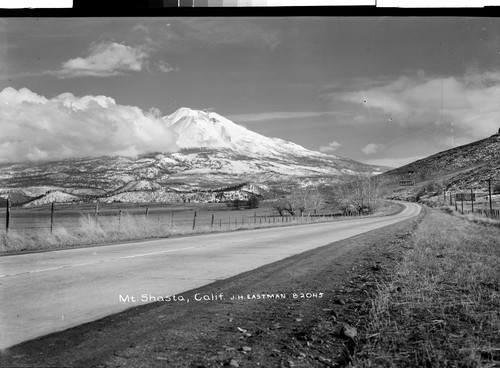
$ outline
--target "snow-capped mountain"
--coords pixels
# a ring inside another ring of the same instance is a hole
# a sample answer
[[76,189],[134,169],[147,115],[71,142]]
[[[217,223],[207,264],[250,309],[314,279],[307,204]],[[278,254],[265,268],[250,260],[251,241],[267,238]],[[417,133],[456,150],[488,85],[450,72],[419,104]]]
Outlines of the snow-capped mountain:
[[182,107],[173,114],[163,118],[166,124],[175,131],[178,135],[177,145],[182,148],[224,148],[233,150],[249,156],[262,157],[287,156],[318,157],[339,158],[332,155],[328,155],[306,149],[300,145],[277,138],[270,138],[249,130],[214,112],[208,112]]
[[[154,152],[134,158],[124,157],[110,157],[71,159],[53,162],[30,162],[0,165],[0,196],[4,197],[29,187],[32,192],[39,188],[51,188],[50,191],[60,191],[82,198],[91,196],[122,201],[146,200],[169,201],[178,194],[196,191],[212,191],[252,182],[257,187],[263,188],[283,182],[297,182],[304,184],[321,181],[330,182],[341,175],[359,172],[380,173],[383,169],[344,158],[312,151],[294,143],[264,136],[240,126],[216,113],[182,108],[162,119],[177,135],[178,152]],[[50,198],[72,198],[59,195]],[[212,198],[215,196],[207,195],[199,197]]]

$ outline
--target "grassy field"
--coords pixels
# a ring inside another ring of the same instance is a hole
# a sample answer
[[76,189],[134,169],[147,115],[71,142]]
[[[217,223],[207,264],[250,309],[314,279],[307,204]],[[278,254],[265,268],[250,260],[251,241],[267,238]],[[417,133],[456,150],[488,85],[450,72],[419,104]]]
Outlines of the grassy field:
[[356,356],[353,365],[359,367],[500,367],[500,232],[498,228],[479,225],[464,218],[454,216],[436,209],[428,209],[429,213],[418,227],[413,237],[412,247],[404,252],[403,257],[384,283],[380,284],[371,311],[370,322],[363,337],[364,344]]
[[[173,224],[178,227],[192,223],[195,210],[197,214],[197,224],[210,224],[212,213],[219,223],[221,218],[226,224],[232,215],[232,223],[236,216],[248,219],[255,216],[272,216],[273,210],[271,203],[263,202],[259,208],[252,210],[235,210],[222,203],[199,204],[177,203],[132,203],[94,204],[56,204],[54,214],[54,225],[68,229],[80,226],[80,222],[83,217],[90,217],[97,221],[103,218],[119,217],[120,212],[124,215],[144,217],[169,225]],[[34,229],[50,228],[51,220],[51,204],[37,207],[15,207],[11,209],[10,229],[20,231]],[[5,211],[1,211],[0,218],[0,223],[5,224]]]
[[[48,249],[54,249],[85,245],[99,245],[122,241],[172,237],[193,234],[277,226],[284,226],[323,221],[338,221],[342,217],[313,217],[313,211],[304,213],[304,216],[289,217],[279,217],[269,202],[264,202],[256,209],[235,209],[222,204],[172,204],[167,206],[158,204],[126,205],[109,205],[100,207],[98,217],[95,213],[95,205],[79,208],[58,205],[54,214],[54,225],[51,232],[50,221],[50,206],[14,209],[11,218],[11,226],[10,231],[0,230],[0,252],[4,253]],[[382,203],[378,211],[379,215],[397,211],[397,205]],[[5,221],[5,213],[0,221]]]

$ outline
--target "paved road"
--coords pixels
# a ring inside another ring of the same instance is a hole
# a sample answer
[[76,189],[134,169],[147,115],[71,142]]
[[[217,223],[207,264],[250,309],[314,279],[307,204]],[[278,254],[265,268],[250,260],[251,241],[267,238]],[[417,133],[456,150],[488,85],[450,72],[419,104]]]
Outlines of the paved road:
[[272,228],[129,243],[98,247],[0,257],[0,349],[53,332],[59,331],[121,311],[133,306],[146,303],[142,297],[175,295],[285,258],[302,252],[416,216],[421,211],[417,204],[406,204],[406,209],[398,215],[382,217],[362,218],[329,223],[300,225],[291,227]]

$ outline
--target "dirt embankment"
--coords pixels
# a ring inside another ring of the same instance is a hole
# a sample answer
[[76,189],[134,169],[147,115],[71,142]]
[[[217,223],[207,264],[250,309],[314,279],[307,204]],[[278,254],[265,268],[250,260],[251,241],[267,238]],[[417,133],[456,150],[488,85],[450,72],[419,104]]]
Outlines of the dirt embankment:
[[416,218],[331,244],[183,294],[187,298],[205,298],[210,299],[192,303],[163,301],[131,309],[122,313],[18,345],[3,353],[0,359],[0,367],[84,366],[89,367],[220,367],[325,367],[343,365],[361,342],[357,337],[351,338],[354,326],[360,336],[367,325],[370,306],[370,296],[375,293],[377,283],[393,265],[406,242],[410,241],[412,231],[425,214]]

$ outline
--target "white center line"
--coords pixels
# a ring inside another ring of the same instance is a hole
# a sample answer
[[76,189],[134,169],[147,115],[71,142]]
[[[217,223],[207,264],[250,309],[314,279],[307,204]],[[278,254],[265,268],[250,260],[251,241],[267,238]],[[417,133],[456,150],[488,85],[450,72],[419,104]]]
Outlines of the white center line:
[[[117,258],[107,258],[109,259],[98,260],[90,262],[75,264],[66,265],[37,270],[27,271],[12,274],[0,275],[0,278],[11,276],[15,276],[24,274],[28,274],[44,272],[58,270],[66,268],[83,266],[112,261],[116,260]],[[190,247],[174,249],[156,252],[135,255],[120,257],[118,259],[127,259],[152,255],[165,253],[169,253],[196,248],[199,248],[195,246]]]
[[119,257],[122,259],[126,259],[140,257],[151,255],[167,253],[184,250],[198,248],[200,247],[193,246],[192,247],[182,248],[170,250],[155,252],[141,254],[128,256],[123,257]]

